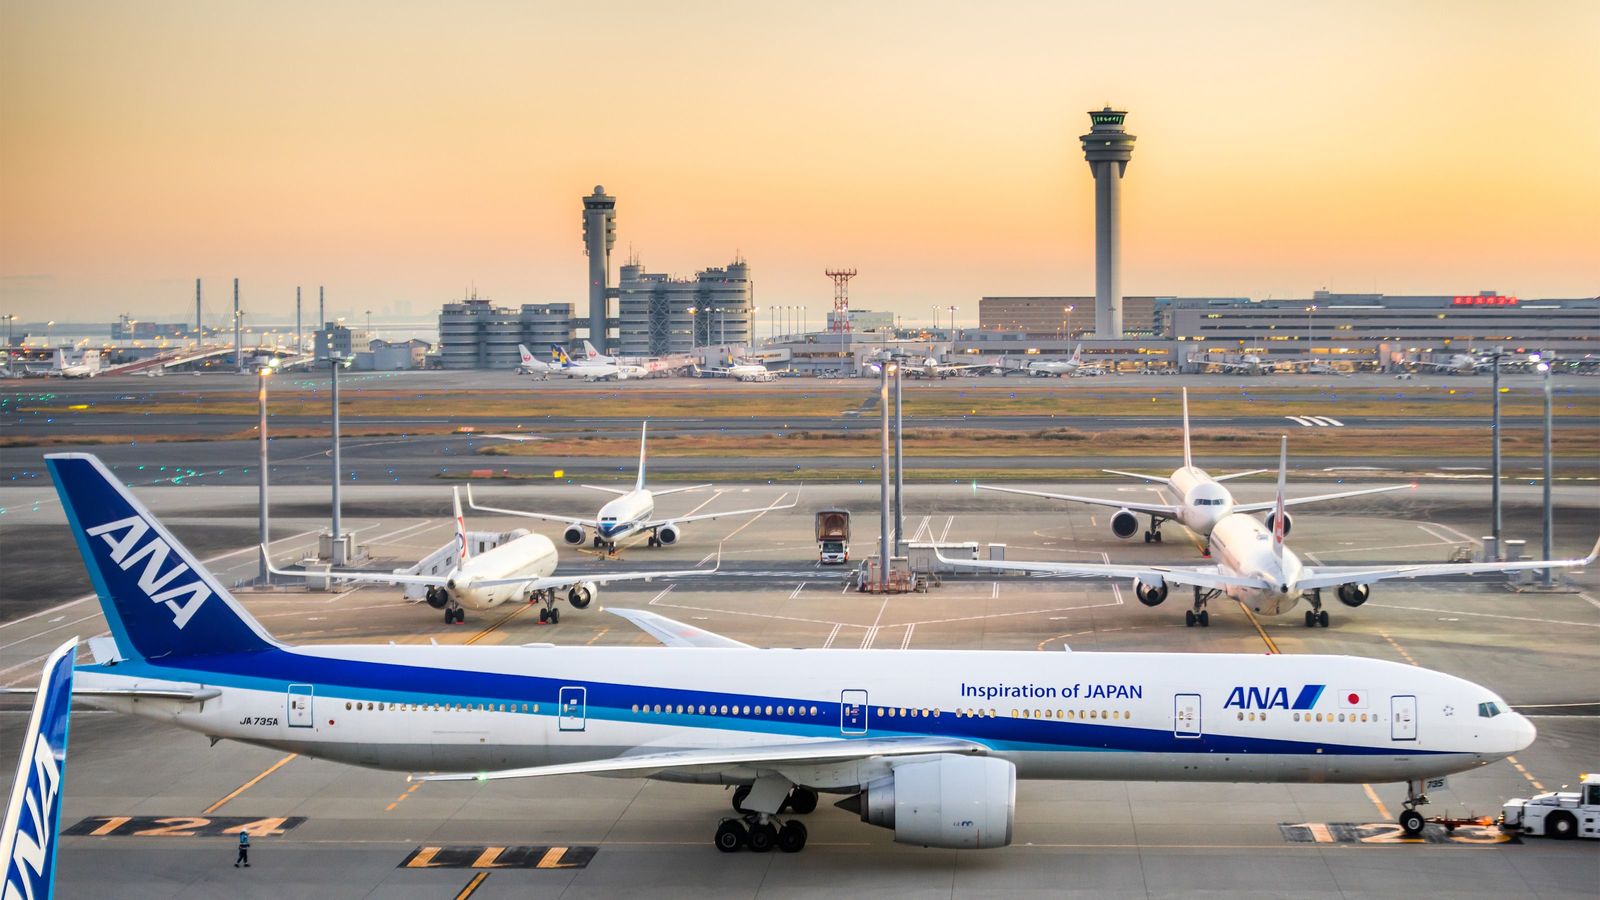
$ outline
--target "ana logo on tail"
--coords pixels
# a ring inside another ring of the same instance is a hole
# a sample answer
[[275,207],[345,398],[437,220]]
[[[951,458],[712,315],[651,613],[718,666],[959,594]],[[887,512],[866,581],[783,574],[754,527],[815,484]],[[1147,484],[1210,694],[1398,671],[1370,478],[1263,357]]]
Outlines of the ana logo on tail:
[[[181,630],[213,592],[199,577],[182,584],[168,588],[178,577],[190,571],[188,565],[180,561],[163,573],[163,568],[172,550],[160,536],[152,534],[151,539],[140,547],[140,542],[151,530],[148,524],[136,515],[86,529],[86,535],[101,537],[110,549],[111,558],[124,572],[132,569],[140,560],[144,560],[144,568],[137,581],[138,588],[154,603],[164,603],[173,614],[173,622]],[[187,600],[180,604],[179,597]]]
[[16,780],[0,834],[0,858],[5,864],[4,897],[44,900],[52,895],[60,795],[63,784],[74,657],[77,644],[75,638],[54,651],[46,665],[19,761]]

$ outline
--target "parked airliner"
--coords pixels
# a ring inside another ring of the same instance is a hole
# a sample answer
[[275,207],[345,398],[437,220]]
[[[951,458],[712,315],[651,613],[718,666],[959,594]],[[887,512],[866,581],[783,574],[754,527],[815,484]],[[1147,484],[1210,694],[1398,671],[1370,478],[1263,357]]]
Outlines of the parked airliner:
[[1536,729],[1491,690],[1458,677],[1395,662],[1326,655],[760,649],[643,611],[615,610],[667,644],[666,648],[526,645],[287,645],[272,638],[212,574],[91,454],[48,454],[46,459],[112,636],[90,644],[95,661],[76,670],[88,702],[208,735],[365,767],[446,774],[414,777],[476,781],[587,773],[735,787],[736,816],[721,820],[713,839],[720,850],[798,851],[807,843],[804,823],[780,814],[811,812],[821,792],[845,797],[836,804],[910,845],[993,849],[1013,842],[1018,778],[1242,782],[1407,783],[1404,827],[1420,832],[1424,779],[1476,769],[1529,747]]
[[47,657],[27,728],[23,734],[16,772],[0,832],[0,862],[4,867],[4,880],[0,890],[6,900],[49,900],[53,893],[63,785],[65,776],[69,718],[73,690],[74,660],[78,642],[75,637],[61,645]]
[[1104,369],[1099,363],[1086,363],[1082,357],[1082,345],[1078,344],[1068,360],[1030,360],[1018,367],[1001,369],[1003,374],[1013,370],[1028,375],[1039,377],[1072,377],[1095,376],[1104,374]]
[[[556,625],[561,617],[555,605],[557,594],[565,590],[568,603],[575,609],[586,609],[598,594],[599,585],[612,582],[713,574],[717,567],[706,569],[556,576],[557,554],[553,543],[543,535],[523,532],[481,554],[471,554],[458,489],[453,489],[457,552],[457,562],[450,572],[440,575],[332,570],[327,576],[342,581],[425,586],[428,605],[443,610],[446,624],[459,624],[465,621],[465,608],[482,611],[509,601],[541,602],[540,621]],[[267,559],[270,573],[297,577],[307,575],[306,571],[280,570]]]
[[569,377],[581,377],[591,381],[623,380],[644,378],[650,373],[644,366],[620,362],[612,362],[610,357],[597,357],[592,359],[574,360],[562,347],[552,345],[552,351],[558,368]]
[[516,370],[517,374],[539,375],[543,381],[551,375],[564,373],[564,367],[553,363],[547,363],[536,358],[524,345],[518,344],[520,363]]
[[[1267,471],[1261,469],[1215,476],[1194,465],[1191,450],[1191,438],[1186,387],[1182,393],[1183,465],[1167,478],[1109,469],[1103,471],[1165,486],[1179,499],[1179,503],[1167,504],[1091,497],[995,486],[977,485],[979,489],[1084,503],[1118,509],[1109,520],[1111,531],[1117,538],[1130,539],[1138,530],[1138,514],[1149,515],[1150,528],[1143,533],[1145,543],[1162,542],[1160,524],[1171,519],[1206,540],[1204,553],[1211,555],[1211,538],[1216,525],[1231,514],[1267,511],[1275,507],[1273,502],[1239,504],[1221,482]],[[1288,499],[1282,504],[1286,507],[1364,495],[1411,489],[1415,485],[1394,485]],[[1283,515],[1285,535],[1292,531],[1292,517],[1286,511]],[[1269,515],[1267,527],[1274,528],[1275,519]]]
[[689,522],[744,515],[751,515],[795,507],[798,497],[786,504],[776,504],[762,507],[665,517],[655,516],[655,498],[670,494],[697,490],[709,487],[704,485],[657,490],[645,488],[647,453],[647,421],[642,425],[639,466],[634,487],[628,490],[592,485],[581,485],[586,488],[618,495],[615,499],[604,504],[593,519],[482,506],[475,503],[470,485],[467,494],[470,507],[478,511],[566,523],[562,540],[571,545],[581,545],[592,538],[592,546],[614,552],[619,542],[634,535],[649,532],[648,546],[655,547],[676,544],[682,533],[682,526]]
[[1216,566],[1181,566],[1045,562],[950,560],[935,551],[941,561],[959,567],[989,570],[1001,569],[1089,577],[1131,578],[1136,595],[1144,605],[1154,607],[1166,600],[1171,584],[1193,586],[1194,604],[1185,614],[1186,625],[1209,626],[1208,601],[1220,595],[1238,600],[1264,616],[1288,613],[1304,598],[1311,607],[1305,614],[1305,625],[1328,627],[1330,614],[1322,608],[1321,590],[1333,587],[1341,603],[1356,608],[1369,600],[1372,583],[1384,580],[1495,573],[1586,566],[1600,557],[1600,540],[1588,557],[1582,559],[1404,565],[1388,567],[1367,565],[1307,566],[1284,544],[1288,521],[1285,495],[1287,437],[1281,439],[1277,495],[1267,527],[1251,516],[1235,512],[1215,523],[1210,535]]

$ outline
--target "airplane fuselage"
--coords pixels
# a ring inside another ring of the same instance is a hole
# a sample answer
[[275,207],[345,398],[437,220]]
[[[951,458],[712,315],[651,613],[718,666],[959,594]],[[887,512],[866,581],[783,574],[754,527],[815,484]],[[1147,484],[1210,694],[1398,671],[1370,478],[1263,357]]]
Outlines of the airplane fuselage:
[[[474,771],[606,759],[649,746],[652,751],[768,745],[795,740],[934,735],[971,741],[1012,762],[1021,778],[1351,783],[1411,780],[1479,768],[1529,745],[1534,726],[1515,712],[1482,717],[1479,704],[1504,702],[1484,688],[1453,676],[1386,661],[1339,656],[971,651],[883,651],[324,645],[190,659],[193,669],[136,660],[78,668],[81,688],[89,690],[174,683],[218,688],[222,694],[201,704],[154,699],[96,698],[94,704],[169,722],[200,733],[352,764],[392,770]],[[852,791],[876,778],[882,759],[785,769],[786,778],[818,788]],[[756,772],[735,769],[666,778],[714,783],[748,781]]]
[[1243,514],[1233,514],[1219,521],[1210,533],[1211,553],[1223,573],[1265,581],[1269,587],[1232,586],[1225,590],[1226,595],[1246,604],[1257,613],[1274,616],[1286,613],[1298,604],[1301,594],[1296,585],[1303,565],[1291,549],[1284,547],[1280,558],[1274,551],[1272,533],[1257,518]]
[[1201,468],[1191,465],[1176,469],[1167,481],[1180,502],[1177,518],[1178,523],[1197,535],[1211,536],[1216,525],[1232,513],[1234,502],[1230,492]]
[[635,489],[604,504],[597,515],[599,537],[612,544],[643,531],[642,524],[654,515],[654,500],[652,492],[646,489]]
[[481,610],[523,597],[523,585],[507,584],[484,587],[475,586],[474,582],[527,576],[529,581],[550,576],[556,568],[557,552],[551,540],[540,534],[527,534],[479,554],[471,556],[451,573],[447,589],[461,606]]

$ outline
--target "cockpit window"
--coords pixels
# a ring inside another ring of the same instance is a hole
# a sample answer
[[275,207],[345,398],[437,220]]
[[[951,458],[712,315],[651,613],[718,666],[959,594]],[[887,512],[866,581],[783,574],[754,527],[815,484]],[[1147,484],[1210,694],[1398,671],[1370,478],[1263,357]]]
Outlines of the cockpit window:
[[1496,703],[1491,701],[1478,704],[1478,713],[1481,718],[1492,718],[1500,715],[1504,710]]

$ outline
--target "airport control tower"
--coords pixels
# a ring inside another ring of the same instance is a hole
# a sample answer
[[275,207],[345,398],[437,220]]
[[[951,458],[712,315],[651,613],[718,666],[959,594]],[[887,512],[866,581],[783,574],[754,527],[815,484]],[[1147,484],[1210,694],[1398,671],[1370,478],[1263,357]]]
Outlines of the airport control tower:
[[592,194],[583,198],[583,236],[586,253],[589,259],[588,278],[589,314],[590,318],[589,339],[599,352],[607,353],[608,298],[612,295],[609,283],[610,253],[615,243],[615,198],[605,193],[603,186],[596,185]]
[[1089,112],[1092,125],[1091,132],[1080,137],[1086,158],[1095,179],[1096,239],[1096,303],[1095,338],[1119,338],[1123,336],[1120,273],[1120,237],[1121,215],[1120,183],[1132,154],[1135,137],[1124,130],[1125,112],[1107,106],[1101,110]]

